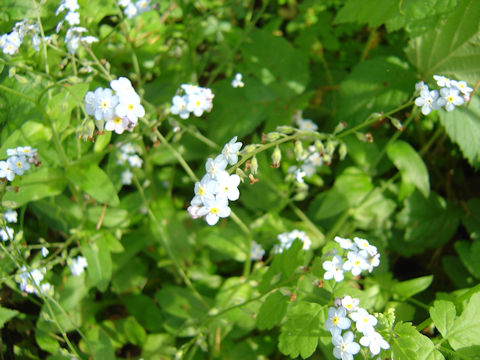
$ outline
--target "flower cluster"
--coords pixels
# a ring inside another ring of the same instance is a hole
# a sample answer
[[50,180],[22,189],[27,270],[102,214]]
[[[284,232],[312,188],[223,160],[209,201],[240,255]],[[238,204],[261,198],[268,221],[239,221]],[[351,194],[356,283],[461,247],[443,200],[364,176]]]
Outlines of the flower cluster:
[[415,87],[416,91],[420,96],[415,99],[415,105],[421,107],[421,110],[424,115],[428,115],[433,110],[437,110],[444,107],[446,111],[450,111],[454,110],[455,106],[459,106],[470,100],[470,97],[473,90],[465,81],[459,81],[450,79],[440,75],[433,75],[434,78],[440,88],[440,92],[436,90],[430,90],[428,86],[422,81],[416,84]]
[[65,11],[66,10],[67,12],[63,20],[58,23],[56,27],[56,32],[59,32],[65,20],[70,26],[78,25],[80,22],[80,15],[77,11],[79,7],[77,0],[62,0],[59,5],[55,13],[56,16]]
[[21,291],[28,293],[38,294],[38,288],[42,294],[52,294],[53,290],[53,286],[47,282],[43,282],[47,270],[46,268],[34,269],[29,272],[24,265],[21,267],[21,273],[16,276],[16,280],[19,285]]
[[[2,241],[12,240],[14,236],[14,229],[8,226],[5,225],[0,227],[0,237]],[[17,221],[17,212],[14,210],[9,209],[4,212],[3,217],[4,221],[7,223],[16,223]]]
[[150,0],[138,0],[134,3],[130,0],[118,0],[118,4],[124,8],[124,13],[126,17],[130,19],[138,15],[151,9],[151,7]]
[[244,83],[242,80],[242,74],[238,73],[237,72],[234,78],[231,83],[231,86],[235,88],[242,87],[244,87],[245,84]]
[[0,47],[4,54],[12,55],[16,54],[23,41],[26,36],[31,36],[32,46],[34,50],[39,51],[40,42],[41,42],[39,34],[40,34],[39,28],[38,24],[30,24],[24,19],[23,21],[15,23],[10,33],[0,35]]
[[4,160],[0,161],[0,179],[5,179],[12,182],[16,175],[23,175],[25,171],[30,168],[30,164],[37,166],[41,165],[38,159],[37,149],[33,149],[29,146],[24,147],[19,147],[12,149],[7,149],[6,152],[8,157],[6,161]]
[[[374,356],[378,355],[382,349],[389,349],[390,345],[383,338],[375,329],[378,321],[376,317],[368,313],[368,311],[358,306],[359,304],[359,299],[346,296],[336,302],[336,307],[330,307],[328,311],[328,318],[325,324],[325,329],[329,331],[332,335],[332,342],[334,346],[333,354],[336,359],[348,360],[352,360],[354,355],[360,351],[360,345],[354,341],[356,336],[363,335],[358,342],[363,346],[369,348],[371,355]],[[355,322],[355,332],[347,331],[342,336],[342,331],[351,329],[352,321]]]
[[80,276],[84,271],[84,270],[87,266],[88,265],[86,259],[82,256],[78,256],[75,258],[71,259],[71,261],[69,265],[72,275],[76,276]]
[[315,131],[319,128],[318,127],[311,119],[305,119],[304,120],[303,115],[301,110],[299,110],[294,113],[293,118],[298,128],[303,131]]
[[301,240],[303,244],[303,249],[306,250],[310,249],[311,241],[304,231],[300,231],[295,229],[294,231],[282,233],[277,236],[277,238],[281,243],[274,246],[274,253],[281,253],[285,250],[289,249],[293,242],[297,239]]
[[[137,153],[135,147],[130,143],[126,143],[120,147],[120,153],[117,159],[117,163],[120,165],[126,165],[133,168],[140,168],[144,162],[141,158]],[[122,172],[121,176],[121,180],[123,185],[131,185],[133,175],[129,168],[127,168]]]
[[97,127],[101,130],[114,131],[118,134],[122,134],[125,130],[132,131],[139,121],[137,120],[145,115],[145,111],[143,107],[140,103],[140,97],[136,92],[132,86],[130,80],[124,77],[120,77],[110,82],[111,89],[98,87],[95,91],[88,91],[85,96],[85,110],[87,114],[95,117]]
[[324,162],[324,156],[319,151],[316,145],[311,145],[304,149],[300,141],[297,141],[295,145],[296,148],[301,147],[301,150],[296,150],[297,156],[297,161],[301,162],[299,166],[295,165],[289,167],[288,171],[293,175],[296,182],[303,184],[305,183],[304,177],[308,178],[312,176],[317,172],[317,168],[323,166]]
[[219,218],[225,218],[230,216],[231,210],[228,205],[228,201],[236,201],[239,197],[239,193],[238,186],[241,179],[237,174],[230,175],[226,170],[227,165],[235,165],[238,161],[238,153],[243,143],[237,141],[236,135],[224,147],[221,154],[214,158],[209,158],[206,163],[205,167],[207,172],[201,180],[195,183],[194,189],[195,195],[191,201],[191,206],[187,209],[193,219],[205,216],[206,222],[210,225],[214,225],[218,222]]
[[181,87],[185,93],[183,96],[175,95],[172,99],[172,105],[170,109],[171,114],[179,115],[183,119],[187,119],[192,112],[196,117],[200,117],[205,112],[210,112],[213,106],[212,102],[214,95],[210,89],[188,84],[182,84]]
[[324,279],[329,280],[333,278],[336,282],[340,282],[344,280],[344,275],[345,271],[351,271],[353,276],[357,276],[361,274],[361,272],[367,270],[371,273],[374,267],[378,266],[380,262],[380,256],[375,246],[369,244],[367,240],[356,237],[352,240],[350,239],[346,239],[336,236],[335,241],[340,244],[341,248],[346,250],[346,259],[336,253],[332,259],[323,263],[323,267],[325,271]]

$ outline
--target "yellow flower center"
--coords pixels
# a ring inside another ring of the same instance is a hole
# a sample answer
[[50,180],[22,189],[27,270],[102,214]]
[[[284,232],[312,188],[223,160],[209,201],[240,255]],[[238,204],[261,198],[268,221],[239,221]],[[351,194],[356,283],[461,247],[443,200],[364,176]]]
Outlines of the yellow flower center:
[[100,107],[103,109],[107,109],[108,107],[108,101],[105,101],[105,100],[101,102]]
[[448,102],[453,102],[453,100],[454,100],[452,96],[449,96],[448,98]]
[[114,118],[114,123],[117,124],[121,124],[122,120],[121,118],[117,117]]
[[128,104],[127,108],[129,109],[127,110],[131,110],[130,111],[134,109],[134,105],[132,104]]
[[337,324],[338,324],[340,319],[336,316],[332,319],[332,323],[336,325]]
[[219,211],[219,209],[215,207],[212,207],[210,210],[211,213],[213,214],[217,214]]
[[202,185],[199,189],[198,193],[200,194],[198,195],[202,195],[201,196],[205,194],[205,190],[203,186]]

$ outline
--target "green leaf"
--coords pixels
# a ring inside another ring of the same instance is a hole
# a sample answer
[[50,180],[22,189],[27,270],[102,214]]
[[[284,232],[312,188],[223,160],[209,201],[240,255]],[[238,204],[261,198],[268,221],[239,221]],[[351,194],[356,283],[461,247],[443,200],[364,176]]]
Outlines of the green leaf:
[[258,313],[257,318],[257,327],[262,330],[270,329],[279,324],[282,320],[286,313],[289,301],[288,297],[283,295],[280,291],[276,291],[267,296],[264,302],[261,306]]
[[64,190],[66,183],[64,173],[62,170],[54,168],[43,167],[37,170],[31,169],[32,173],[27,173],[15,179],[15,185],[19,187],[18,192],[7,192],[4,197],[4,201],[11,201],[13,207],[19,207],[29,202],[35,201],[43,198],[58,195]]
[[401,140],[398,140],[387,147],[387,154],[390,159],[400,171],[403,182],[411,183],[415,185],[425,197],[429,196],[430,189],[429,176],[427,169],[422,159],[411,145]]
[[457,350],[463,348],[480,345],[480,292],[478,292],[471,296],[471,297],[461,316],[460,316],[455,320],[454,324],[449,333],[448,340],[453,349]]
[[448,18],[421,36],[412,39],[406,52],[409,59],[418,69],[424,79],[429,79],[435,74],[447,74],[461,80],[465,80],[471,85],[475,84],[478,78],[480,70],[480,40],[479,36],[480,24],[477,19],[480,17],[480,3],[476,0],[465,0],[460,2],[457,8],[449,14]]
[[181,287],[171,286],[166,286],[155,293],[155,298],[158,302],[159,306],[167,313],[183,319],[192,319],[202,318],[205,314],[206,309],[196,296],[190,291]]
[[401,1],[393,0],[386,0],[379,2],[376,0],[347,0],[346,4],[340,9],[334,23],[357,22],[361,24],[367,23],[372,27],[376,27],[382,24],[386,24],[387,29],[389,32],[397,30],[415,21],[421,20],[449,10],[456,5],[456,1],[432,0],[426,0],[422,1],[414,0],[405,0]]
[[17,310],[10,309],[2,307],[0,307],[0,329],[4,327],[5,323],[7,322],[14,317],[19,313]]
[[391,243],[397,251],[416,253],[421,252],[427,247],[437,247],[449,241],[455,232],[459,223],[460,211],[441,197],[432,191],[427,199],[418,192],[414,192],[405,202],[405,207],[397,217],[397,227],[405,228],[405,234],[402,241]]
[[[30,120],[24,123],[21,127],[9,134],[7,139],[2,142],[0,149],[0,157],[3,158],[8,148],[15,148],[18,146],[22,146],[29,145],[34,147],[40,142],[47,142],[51,140],[52,134],[52,130],[39,122]],[[41,159],[42,155],[40,152],[39,156]]]
[[472,100],[469,106],[464,105],[456,108],[454,111],[448,112],[443,110],[439,111],[440,121],[444,127],[446,132],[451,140],[459,146],[464,156],[474,168],[478,168],[480,165],[480,96],[473,96]]
[[287,315],[287,320],[281,328],[281,332],[279,338],[279,349],[283,354],[294,358],[300,355],[303,359],[311,356],[317,347],[320,333],[320,313],[324,310],[321,305],[313,303],[300,302],[289,308]]
[[455,306],[452,302],[444,300],[435,300],[433,307],[430,308],[430,316],[439,332],[441,333],[444,338],[448,338],[451,329],[454,323],[456,316],[456,311]]
[[101,328],[95,327],[94,335],[92,339],[91,338],[91,342],[94,346],[94,360],[115,360],[115,356],[114,349],[110,340],[108,336]]
[[124,302],[128,310],[146,330],[154,333],[157,332],[162,332],[163,328],[162,324],[163,322],[163,317],[160,309],[154,302],[151,298],[142,294],[138,295],[131,295],[123,299],[123,303]]
[[468,210],[462,219],[462,222],[465,227],[473,240],[480,240],[480,198],[474,198],[467,201],[466,206]]
[[113,206],[119,205],[119,199],[114,187],[107,174],[95,164],[90,163],[69,167],[67,170],[66,175],[69,181],[70,181],[98,201],[102,203],[107,203]]
[[395,108],[403,104],[411,95],[416,81],[415,74],[409,67],[407,63],[395,57],[379,57],[359,63],[340,85],[340,95],[337,110],[337,117],[338,121],[345,121],[350,127],[361,123],[370,115],[375,112],[386,112]]
[[421,334],[409,323],[397,323],[394,329],[396,336],[392,339],[393,343],[391,343],[392,353],[394,359],[399,360],[444,360],[443,356],[435,347],[432,341],[427,337]]
[[480,280],[480,240],[474,240],[473,243],[466,241],[459,241],[455,242],[455,249],[459,255],[460,259],[464,265],[473,276]]
[[433,276],[429,275],[431,276],[426,276],[413,279],[397,283],[393,286],[392,290],[399,298],[403,299],[407,299],[418,293],[419,293],[429,287],[433,280]]
[[84,242],[81,247],[82,253],[85,257],[88,265],[87,270],[88,278],[93,286],[96,286],[100,291],[104,292],[107,288],[112,275],[112,262],[110,252],[108,249],[108,243],[101,236],[88,242]]

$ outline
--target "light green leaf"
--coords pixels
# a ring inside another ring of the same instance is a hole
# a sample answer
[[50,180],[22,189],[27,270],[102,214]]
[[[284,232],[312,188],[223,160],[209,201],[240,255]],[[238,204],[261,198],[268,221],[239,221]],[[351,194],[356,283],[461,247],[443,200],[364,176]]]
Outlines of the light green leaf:
[[7,322],[14,317],[19,313],[17,310],[10,309],[2,307],[0,307],[0,330],[4,326],[6,322]]
[[480,279],[480,240],[474,240],[473,243],[466,241],[459,241],[455,242],[455,249],[459,255],[461,260],[464,265],[472,275],[478,279]]
[[477,81],[480,73],[480,39],[479,35],[480,23],[478,20],[480,16],[480,2],[476,0],[466,0],[459,2],[458,6],[448,17],[445,21],[441,22],[426,33],[411,40],[408,48],[406,52],[409,59],[419,70],[423,78],[428,80],[435,74],[445,74],[466,81],[472,85]]
[[448,340],[453,349],[457,350],[457,349],[480,345],[480,292],[478,292],[471,296],[471,297],[461,316],[460,316],[455,320],[454,324],[449,333]]
[[93,286],[95,286],[102,292],[106,290],[110,281],[112,273],[112,262],[110,252],[108,249],[108,245],[104,239],[101,237],[96,239],[96,241],[84,242],[81,247],[82,249],[82,253],[85,257],[88,265],[87,270],[88,278]]
[[289,301],[289,298],[281,293],[280,291],[276,291],[267,296],[264,302],[261,306],[257,316],[257,327],[262,330],[270,329],[279,324],[282,320],[286,313]]
[[429,176],[428,171],[422,159],[411,145],[401,140],[398,140],[387,147],[387,154],[390,159],[400,171],[404,182],[411,183],[415,185],[425,197],[429,196],[430,189]]
[[[37,121],[29,120],[24,123],[21,127],[10,133],[7,139],[1,144],[0,151],[0,158],[4,159],[6,153],[6,149],[11,148],[15,148],[18,146],[23,146],[28,145],[34,147],[40,142],[49,142],[52,136],[52,132],[50,128]],[[42,157],[42,154],[39,154],[40,158]]]
[[413,279],[401,282],[396,283],[392,288],[393,293],[395,293],[398,297],[402,299],[406,299],[411,297],[416,294],[419,293],[429,287],[433,280],[433,276],[429,275],[431,276],[426,276]]
[[454,323],[456,316],[456,311],[455,306],[452,302],[444,300],[435,300],[433,307],[430,308],[430,316],[439,332],[441,333],[444,338],[448,338],[451,329]]
[[290,308],[287,313],[287,320],[281,328],[281,332],[279,338],[279,350],[284,354],[294,358],[300,355],[302,358],[306,358],[313,354],[317,346],[320,334],[320,313],[324,310],[321,305],[314,303],[299,302]]
[[454,111],[448,112],[443,110],[439,111],[440,121],[444,127],[446,132],[451,140],[459,146],[464,156],[472,166],[478,168],[480,165],[480,96],[473,96],[472,100],[469,106],[464,105],[456,108]]
[[27,173],[17,178],[20,180],[15,179],[15,185],[19,187],[18,192],[7,192],[4,197],[4,201],[12,201],[12,206],[19,207],[29,202],[38,200],[47,197],[58,195],[64,190],[66,182],[65,179],[64,172],[59,169],[46,167],[43,167],[37,170],[31,169],[32,173]]
[[113,206],[117,206],[119,203],[119,199],[112,183],[107,174],[95,164],[89,163],[80,165],[69,167],[66,173],[67,179],[98,201],[102,203],[107,203]]
[[370,115],[375,112],[387,112],[404,103],[412,93],[416,81],[415,74],[406,62],[396,57],[391,56],[389,57],[379,57],[359,63],[340,85],[340,95],[337,110],[337,115],[338,121],[344,121],[350,126],[356,125],[362,123]]
[[397,323],[394,329],[394,331],[397,336],[392,339],[392,343],[391,345],[393,358],[397,360],[445,360],[444,356],[436,349],[432,341],[427,337],[421,334],[409,323]]

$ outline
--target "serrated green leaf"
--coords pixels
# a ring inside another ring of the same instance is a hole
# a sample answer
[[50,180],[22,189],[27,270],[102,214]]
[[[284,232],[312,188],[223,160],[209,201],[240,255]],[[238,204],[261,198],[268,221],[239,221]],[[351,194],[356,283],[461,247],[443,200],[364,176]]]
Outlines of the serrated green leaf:
[[464,105],[456,108],[452,111],[448,112],[443,110],[439,111],[440,121],[444,127],[446,132],[451,140],[459,146],[465,158],[467,158],[470,164],[476,168],[480,166],[480,96],[473,96],[472,100],[469,106]]
[[413,90],[413,85],[416,81],[415,74],[409,67],[407,63],[396,57],[391,56],[389,57],[379,57],[359,63],[340,85],[340,95],[337,110],[337,115],[338,121],[344,121],[350,126],[359,124],[366,120],[373,112],[386,112],[393,109],[398,106],[402,105],[409,97]]
[[462,314],[455,320],[454,324],[449,333],[448,340],[453,349],[457,350],[463,348],[480,345],[480,291],[472,295]]
[[396,283],[392,288],[392,290],[398,297],[402,299],[406,299],[411,297],[416,294],[419,293],[429,287],[433,280],[433,276],[429,275],[431,276],[426,276],[413,279],[401,282]]
[[396,336],[392,339],[392,343],[391,345],[393,358],[397,360],[445,360],[444,356],[436,349],[432,341],[427,337],[421,334],[409,323],[397,323],[394,329]]
[[283,295],[280,291],[276,291],[267,296],[267,297],[262,305],[259,310],[257,317],[257,327],[262,330],[270,329],[279,324],[282,320],[287,310],[289,299],[288,297]]
[[106,173],[95,164],[90,163],[88,164],[84,164],[77,166],[68,167],[66,174],[67,178],[74,184],[98,201],[102,203],[107,203],[113,206],[117,206],[119,203],[119,198],[111,181]]
[[435,326],[444,338],[448,338],[451,329],[454,323],[456,316],[456,311],[455,306],[452,302],[444,300],[436,300],[433,306],[429,310],[431,318],[434,322]]
[[424,79],[429,79],[435,74],[447,74],[460,80],[464,80],[471,84],[475,84],[480,74],[480,40],[479,36],[480,26],[478,19],[480,16],[480,3],[476,0],[466,0],[459,2],[458,6],[448,17],[445,21],[440,23],[429,31],[421,36],[412,39],[406,52],[409,59],[418,69]]
[[320,313],[324,310],[320,304],[300,302],[289,308],[287,315],[287,320],[281,328],[281,332],[279,338],[279,350],[284,354],[294,358],[300,355],[302,358],[306,358],[313,354],[317,347],[320,334]]
[[429,176],[428,171],[422,159],[411,145],[401,140],[398,140],[387,147],[387,154],[390,159],[400,171],[403,182],[411,183],[415,185],[425,197],[429,196],[430,189]]

